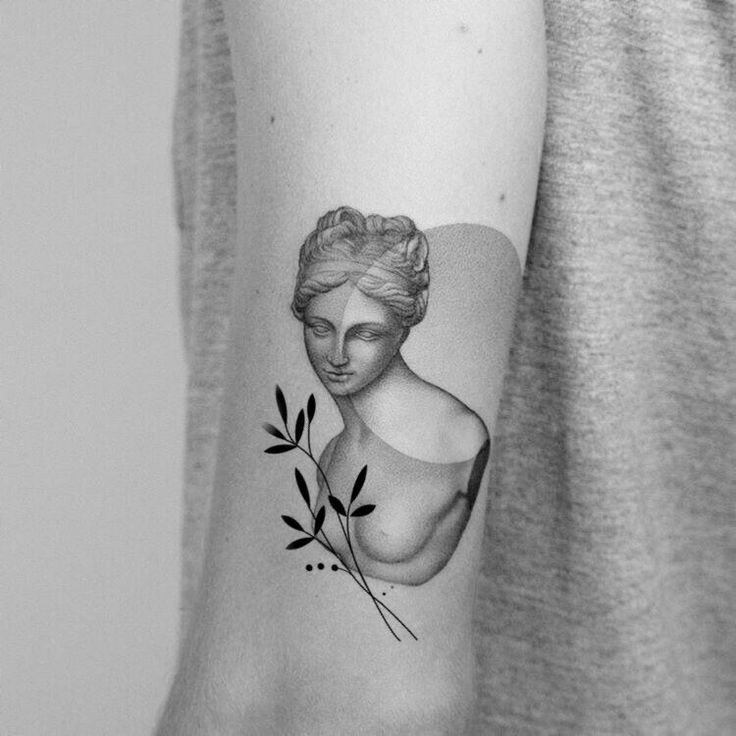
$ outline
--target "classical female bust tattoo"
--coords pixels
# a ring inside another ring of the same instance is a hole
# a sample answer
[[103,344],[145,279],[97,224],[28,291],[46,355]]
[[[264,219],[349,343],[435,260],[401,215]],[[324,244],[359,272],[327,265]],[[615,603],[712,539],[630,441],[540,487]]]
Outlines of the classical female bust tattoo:
[[422,378],[404,359],[401,349],[412,328],[424,318],[428,303],[430,276],[427,238],[408,217],[365,216],[353,208],[343,207],[324,214],[301,247],[291,312],[303,323],[304,346],[314,372],[341,414],[343,429],[324,446],[318,459],[312,449],[311,428],[317,408],[314,394],[297,414],[292,428],[284,394],[277,388],[277,403],[284,429],[268,424],[265,429],[282,442],[265,450],[273,455],[299,449],[315,466],[316,478],[311,487],[299,469],[295,470],[296,486],[308,509],[309,523],[284,515],[286,525],[303,534],[287,547],[296,550],[314,541],[333,557],[332,569],[348,573],[370,598],[392,634],[400,639],[399,630],[414,634],[385,603],[374,595],[368,579],[407,586],[421,586],[443,570],[457,548],[478,496],[490,449],[489,432],[480,417],[452,393]]

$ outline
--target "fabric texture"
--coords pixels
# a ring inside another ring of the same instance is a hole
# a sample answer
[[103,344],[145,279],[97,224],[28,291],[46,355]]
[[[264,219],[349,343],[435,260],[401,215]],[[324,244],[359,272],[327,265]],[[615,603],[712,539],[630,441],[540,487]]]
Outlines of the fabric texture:
[[[617,734],[724,736],[736,733],[736,3],[728,0],[582,0],[576,3],[546,0],[549,71],[548,120],[536,213],[506,384],[495,435],[491,492],[476,621],[480,695],[477,734]],[[199,580],[212,483],[228,326],[236,205],[235,104],[221,0],[185,0],[175,146],[182,245],[182,303],[190,373],[184,518],[183,627]]]
[[236,205],[235,102],[228,44],[221,1],[184,0],[183,7],[179,78],[174,125],[174,168],[177,197],[177,215],[181,234],[180,291],[188,375],[182,554],[182,598],[181,629],[186,630],[201,571],[214,473],[224,373],[224,362],[228,339],[230,300],[236,229]]

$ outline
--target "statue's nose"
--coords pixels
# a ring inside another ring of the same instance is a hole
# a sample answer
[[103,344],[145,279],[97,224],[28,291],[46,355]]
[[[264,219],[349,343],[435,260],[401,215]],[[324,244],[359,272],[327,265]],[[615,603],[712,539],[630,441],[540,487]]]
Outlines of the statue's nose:
[[346,347],[343,339],[339,335],[333,342],[329,356],[329,360],[332,365],[336,367],[344,366],[348,362],[349,358],[347,354]]

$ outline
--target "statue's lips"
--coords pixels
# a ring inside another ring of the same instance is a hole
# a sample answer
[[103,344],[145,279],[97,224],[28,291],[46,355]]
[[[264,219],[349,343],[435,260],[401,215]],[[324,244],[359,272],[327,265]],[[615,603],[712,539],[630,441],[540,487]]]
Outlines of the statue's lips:
[[335,382],[345,382],[354,374],[351,372],[339,372],[326,370],[325,373],[330,381]]

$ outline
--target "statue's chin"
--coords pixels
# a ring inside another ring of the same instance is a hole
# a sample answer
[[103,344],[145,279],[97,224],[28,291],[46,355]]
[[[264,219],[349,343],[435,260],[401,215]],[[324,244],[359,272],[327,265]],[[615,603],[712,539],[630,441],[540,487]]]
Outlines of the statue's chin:
[[343,383],[332,381],[327,378],[323,378],[322,383],[330,394],[337,397],[347,396],[355,392],[355,388],[347,382]]
[[329,374],[321,373],[319,377],[325,387],[332,396],[339,397],[347,396],[355,393],[363,388],[363,384],[356,380],[354,375],[346,376],[344,378],[335,380]]

